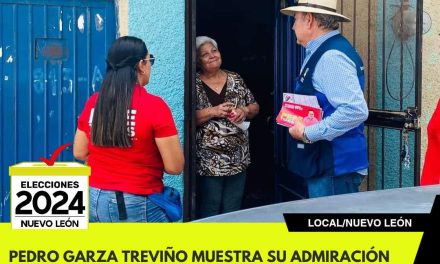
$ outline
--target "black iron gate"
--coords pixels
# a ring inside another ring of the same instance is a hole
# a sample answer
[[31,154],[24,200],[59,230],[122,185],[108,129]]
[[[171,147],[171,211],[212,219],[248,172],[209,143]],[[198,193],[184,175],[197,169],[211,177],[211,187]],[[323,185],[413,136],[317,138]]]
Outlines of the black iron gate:
[[368,177],[363,189],[372,190],[405,187],[419,185],[420,173],[420,141],[419,114],[421,110],[421,61],[422,11],[423,1],[409,0],[370,0],[366,1],[352,0],[340,0],[340,12],[352,18],[352,23],[343,23],[341,31],[355,46],[363,58],[367,73],[366,96],[370,111],[366,132],[368,137],[370,165]]

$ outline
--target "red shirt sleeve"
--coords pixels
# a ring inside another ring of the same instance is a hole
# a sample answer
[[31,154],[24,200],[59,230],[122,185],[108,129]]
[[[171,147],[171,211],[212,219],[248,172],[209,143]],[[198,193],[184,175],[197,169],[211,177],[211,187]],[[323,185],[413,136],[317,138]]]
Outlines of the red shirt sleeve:
[[78,129],[86,133],[89,133],[90,129],[90,126],[89,121],[91,121],[90,114],[91,116],[91,111],[94,107],[95,106],[98,95],[99,94],[95,93],[88,99],[81,114],[80,115],[78,121]]
[[177,135],[177,131],[173,117],[170,109],[168,105],[162,99],[158,97],[155,104],[154,110],[155,114],[154,115],[153,120],[154,138],[160,138],[167,137]]

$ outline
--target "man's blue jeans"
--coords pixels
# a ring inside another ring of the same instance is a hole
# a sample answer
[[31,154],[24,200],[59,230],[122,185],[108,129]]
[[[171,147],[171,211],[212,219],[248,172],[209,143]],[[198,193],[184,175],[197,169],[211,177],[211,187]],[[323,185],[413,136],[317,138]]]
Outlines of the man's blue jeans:
[[313,198],[340,194],[353,193],[357,192],[360,184],[365,176],[355,172],[338,176],[333,176],[313,177],[306,180],[308,188],[309,198]]
[[202,218],[224,213],[235,211],[240,209],[244,191],[246,176],[246,171],[230,176],[200,176],[201,184],[201,195],[199,215]]
[[169,222],[167,217],[163,209],[159,207],[148,199],[148,195],[139,195],[124,193],[124,198],[127,215],[127,219],[123,220],[119,220],[119,215],[115,192],[116,191],[111,191],[90,187],[89,195],[90,203],[90,222]]

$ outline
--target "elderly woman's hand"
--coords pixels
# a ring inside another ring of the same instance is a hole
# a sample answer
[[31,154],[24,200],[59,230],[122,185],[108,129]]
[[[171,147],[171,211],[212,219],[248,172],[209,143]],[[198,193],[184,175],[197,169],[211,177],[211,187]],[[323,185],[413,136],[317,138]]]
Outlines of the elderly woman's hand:
[[247,114],[246,108],[245,107],[241,107],[232,110],[229,116],[229,120],[233,123],[239,123],[243,122],[246,118]]
[[229,102],[225,102],[214,107],[212,107],[212,113],[213,117],[226,118],[228,117],[231,112],[232,108],[234,107],[233,103]]

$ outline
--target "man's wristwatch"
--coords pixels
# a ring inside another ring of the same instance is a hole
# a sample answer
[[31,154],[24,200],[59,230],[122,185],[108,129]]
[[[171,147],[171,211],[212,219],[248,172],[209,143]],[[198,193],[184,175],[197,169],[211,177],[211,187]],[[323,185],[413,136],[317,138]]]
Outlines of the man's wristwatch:
[[307,144],[311,144],[312,142],[312,141],[308,139],[305,133],[305,131],[304,129],[302,136],[302,141]]

